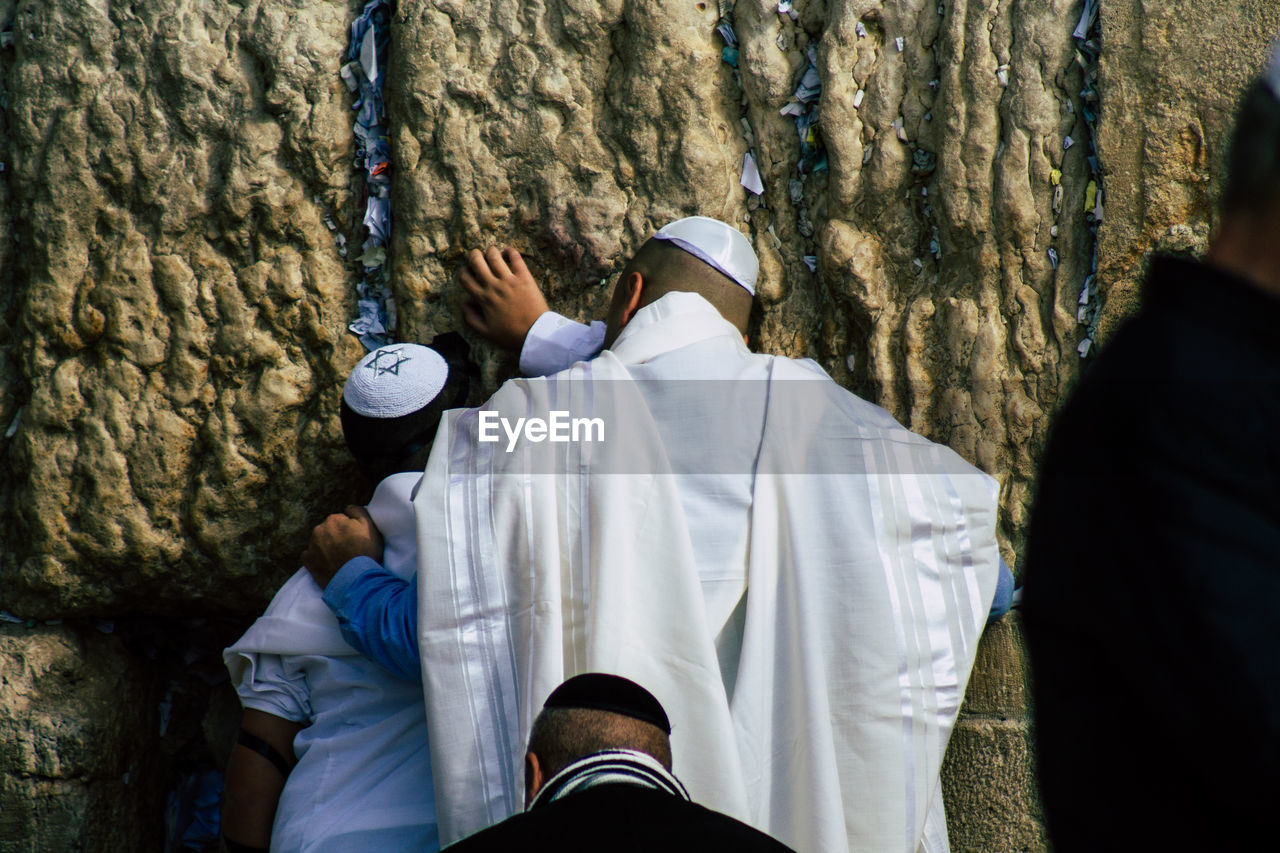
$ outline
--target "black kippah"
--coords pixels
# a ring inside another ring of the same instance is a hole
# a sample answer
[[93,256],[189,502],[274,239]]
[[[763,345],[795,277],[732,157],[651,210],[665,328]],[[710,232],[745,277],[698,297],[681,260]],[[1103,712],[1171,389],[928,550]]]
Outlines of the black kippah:
[[654,725],[668,735],[672,732],[669,720],[661,704],[649,691],[632,681],[616,675],[601,673],[585,673],[570,678],[553,691],[544,704],[544,708],[589,709],[606,711],[630,717]]

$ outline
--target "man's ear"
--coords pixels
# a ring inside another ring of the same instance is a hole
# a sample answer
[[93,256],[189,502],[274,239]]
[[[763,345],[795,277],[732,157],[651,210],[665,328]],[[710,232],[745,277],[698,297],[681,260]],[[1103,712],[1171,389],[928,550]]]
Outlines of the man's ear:
[[536,754],[530,751],[525,754],[525,807],[528,808],[534,798],[545,782],[544,770]]
[[605,349],[611,347],[621,331],[633,317],[641,305],[646,282],[643,275],[638,272],[629,272],[619,277],[612,295],[606,322],[607,327],[604,342]]
[[620,328],[626,325],[638,310],[641,304],[645,282],[641,273],[633,271],[620,284],[623,288],[620,320]]

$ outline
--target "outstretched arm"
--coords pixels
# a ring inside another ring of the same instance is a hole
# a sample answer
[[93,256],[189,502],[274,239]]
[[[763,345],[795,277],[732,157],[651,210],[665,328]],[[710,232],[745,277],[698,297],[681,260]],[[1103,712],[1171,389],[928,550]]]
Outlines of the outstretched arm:
[[507,350],[520,352],[520,371],[527,376],[542,376],[562,370],[577,362],[591,359],[602,350],[606,330],[604,322],[578,323],[549,310],[539,286],[528,270],[519,252],[509,248],[491,248],[483,253],[476,249],[469,253],[466,265],[460,271],[460,280],[473,301],[463,305],[464,316],[469,325],[487,339]]
[[473,250],[468,253],[467,261],[458,274],[472,301],[463,305],[464,317],[470,326],[488,340],[509,351],[518,351],[523,347],[526,336],[537,319],[548,310],[545,298],[518,251],[509,247],[491,247],[484,252]]

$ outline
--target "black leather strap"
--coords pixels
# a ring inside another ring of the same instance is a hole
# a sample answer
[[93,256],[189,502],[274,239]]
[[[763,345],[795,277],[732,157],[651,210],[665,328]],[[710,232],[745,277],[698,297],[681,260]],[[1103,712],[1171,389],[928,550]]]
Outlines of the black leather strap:
[[280,772],[286,779],[290,772],[289,764],[281,753],[264,740],[249,732],[241,730],[238,737],[239,744],[262,756],[272,763]]
[[249,845],[233,841],[223,836],[223,842],[228,853],[268,853],[268,848]]

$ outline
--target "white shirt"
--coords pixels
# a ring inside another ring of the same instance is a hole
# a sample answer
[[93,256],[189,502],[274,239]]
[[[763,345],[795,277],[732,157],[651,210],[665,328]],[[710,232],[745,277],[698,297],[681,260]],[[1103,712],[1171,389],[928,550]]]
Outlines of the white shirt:
[[[321,591],[304,568],[283,585],[263,615],[223,656],[243,706],[306,725],[293,740],[297,761],[282,792],[272,830],[272,853],[341,853],[352,850],[427,851],[439,849],[427,729],[420,684],[395,678],[344,643],[335,617],[321,599]],[[417,550],[411,496],[421,474],[394,474],[380,482],[368,508],[385,540],[386,569],[406,579],[417,567]]]
[[607,325],[599,320],[584,324],[573,321],[553,311],[545,311],[535,322],[526,335],[522,348],[519,361],[520,370],[526,376],[545,376],[567,368],[577,362],[592,359],[602,350]]

